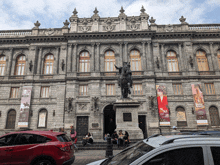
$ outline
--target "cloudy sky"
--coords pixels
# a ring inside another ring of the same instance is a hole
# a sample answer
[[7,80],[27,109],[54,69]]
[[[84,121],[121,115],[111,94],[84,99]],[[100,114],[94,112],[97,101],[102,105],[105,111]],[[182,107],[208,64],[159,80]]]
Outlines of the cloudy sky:
[[79,18],[87,17],[91,17],[96,6],[97,7],[100,17],[118,17],[121,6],[123,6],[125,10],[125,14],[128,16],[136,16],[140,15],[140,11],[142,4],[150,16],[155,18],[157,24],[173,24],[180,23],[179,19],[182,15],[186,18],[186,22],[190,24],[207,23],[220,23],[220,0],[0,0],[0,30],[30,29],[34,27],[34,23],[38,20],[41,24],[40,28],[60,28],[63,26],[63,22],[71,16],[75,7],[77,9]]

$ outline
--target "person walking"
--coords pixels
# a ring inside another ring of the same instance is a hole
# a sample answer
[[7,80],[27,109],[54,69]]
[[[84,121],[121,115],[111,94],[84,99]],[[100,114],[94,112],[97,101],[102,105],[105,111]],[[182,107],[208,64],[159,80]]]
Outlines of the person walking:
[[78,150],[78,147],[76,145],[77,139],[76,135],[77,137],[77,132],[75,131],[73,126],[70,126],[70,136],[73,142],[73,143],[75,150]]
[[172,132],[178,132],[177,129],[177,128],[178,127],[174,126],[173,125],[171,133]]

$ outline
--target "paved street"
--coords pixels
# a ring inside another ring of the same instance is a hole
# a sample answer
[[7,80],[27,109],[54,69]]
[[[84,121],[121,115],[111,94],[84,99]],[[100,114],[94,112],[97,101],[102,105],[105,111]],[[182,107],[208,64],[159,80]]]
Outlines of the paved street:
[[[76,158],[73,164],[71,165],[87,165],[85,164],[90,163],[97,160],[104,159],[105,157],[105,155],[106,151],[104,150],[80,150],[76,152],[75,153]],[[115,150],[114,152],[113,150],[113,155],[114,155],[120,152],[122,150]]]

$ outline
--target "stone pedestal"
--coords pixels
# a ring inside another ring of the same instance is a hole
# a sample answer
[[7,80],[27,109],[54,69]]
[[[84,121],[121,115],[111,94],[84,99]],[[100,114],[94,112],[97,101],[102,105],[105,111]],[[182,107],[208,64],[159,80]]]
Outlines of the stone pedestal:
[[143,139],[143,133],[138,124],[138,109],[140,105],[140,104],[138,101],[127,98],[126,99],[122,99],[118,100],[114,103],[114,108],[116,111],[116,130],[118,134],[119,130],[126,131],[129,133],[129,138],[132,139]]

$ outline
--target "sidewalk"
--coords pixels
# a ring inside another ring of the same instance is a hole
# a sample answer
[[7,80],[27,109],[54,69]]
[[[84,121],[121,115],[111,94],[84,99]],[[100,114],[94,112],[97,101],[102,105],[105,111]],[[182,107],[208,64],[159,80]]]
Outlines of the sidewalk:
[[[90,163],[98,160],[105,159],[105,157],[106,151],[104,150],[77,150],[79,151],[75,152],[75,160],[73,164],[71,165],[87,165],[85,164]],[[113,150],[113,155],[115,155],[123,150]]]

